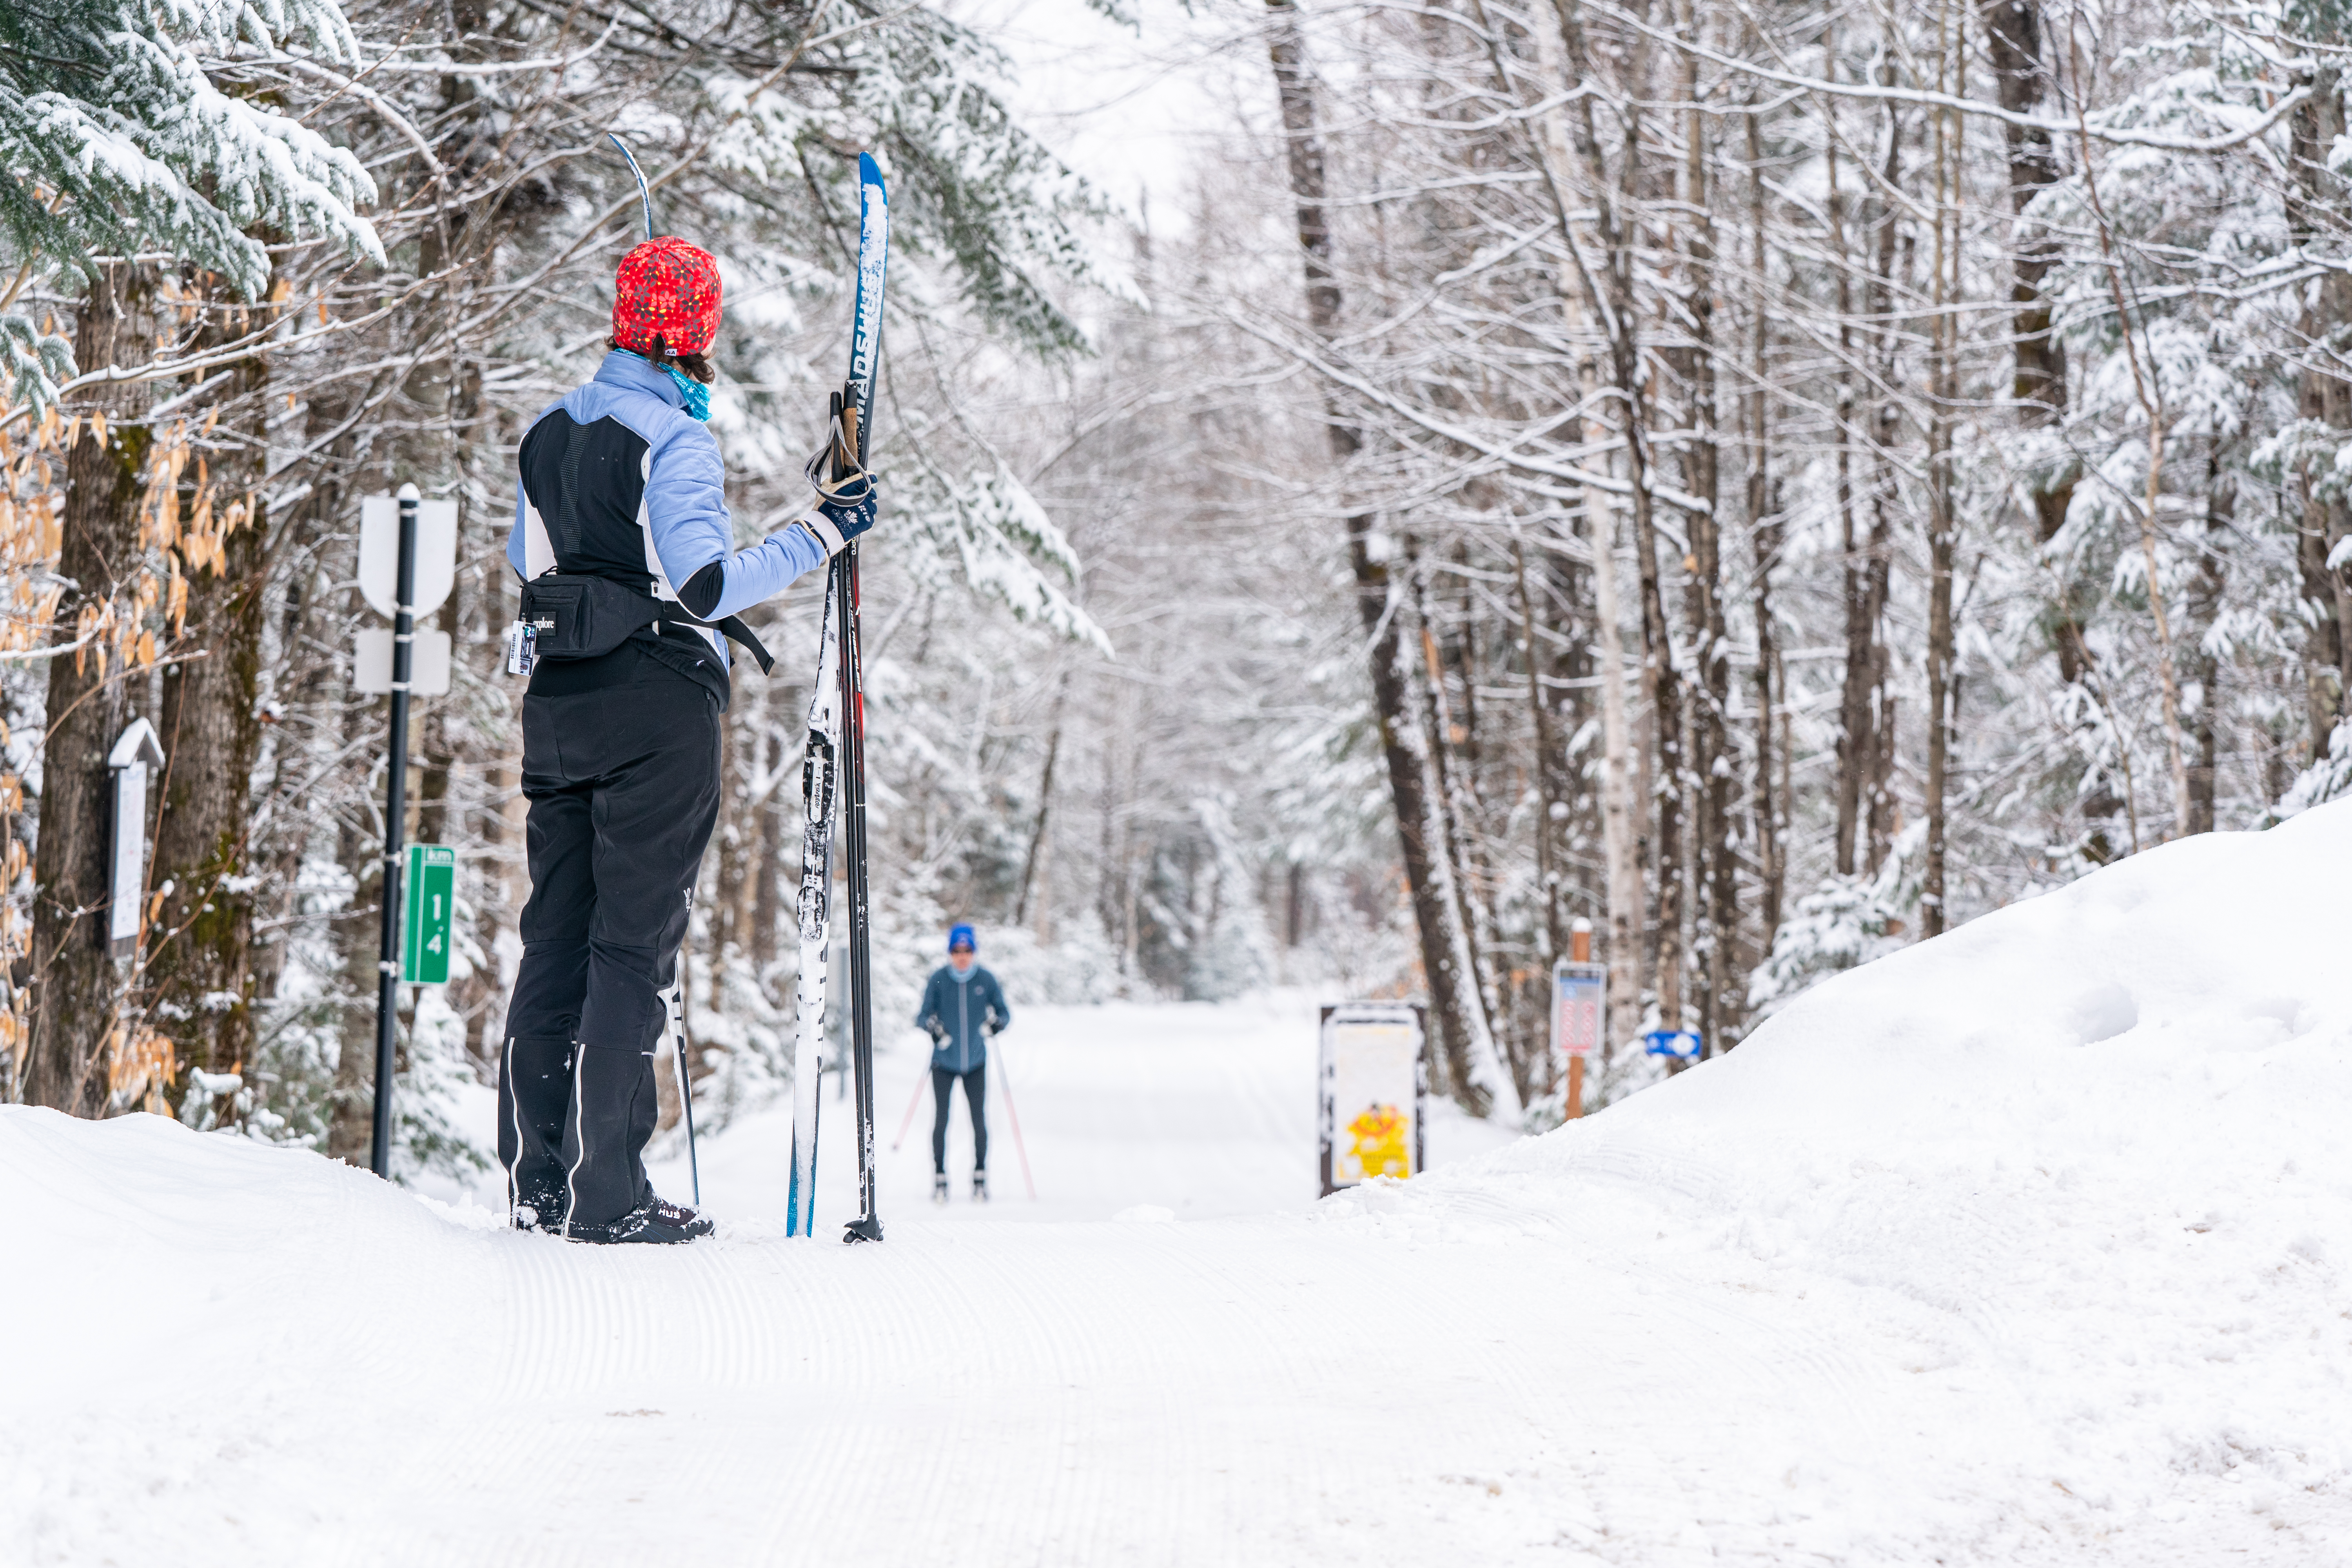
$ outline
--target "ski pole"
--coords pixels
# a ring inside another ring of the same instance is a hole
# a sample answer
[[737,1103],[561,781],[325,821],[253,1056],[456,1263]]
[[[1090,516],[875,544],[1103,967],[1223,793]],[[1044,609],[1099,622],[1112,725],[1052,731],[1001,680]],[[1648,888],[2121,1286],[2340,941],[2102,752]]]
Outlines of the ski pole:
[[700,1207],[698,1167],[691,1094],[691,1081],[686,1059],[686,1043],[682,1035],[675,1061],[688,1137],[692,1193],[695,1207]]
[[919,1075],[902,1125],[891,1146],[893,1153],[898,1150],[909,1130],[919,1107],[925,1079]]
[[676,1029],[674,1061],[688,1144],[690,1174],[694,1205],[700,1207],[698,1168],[691,1097],[691,1081],[687,1058],[688,1044],[684,995],[690,980],[687,973],[685,943],[682,940],[676,984],[670,995]]
[[1010,1081],[1009,1069],[997,1037],[992,1031],[990,1038],[996,1047],[993,1053],[997,1064],[999,1079],[1003,1085],[1009,1119],[1029,1198],[1035,1202],[1037,1195],[1026,1154]]

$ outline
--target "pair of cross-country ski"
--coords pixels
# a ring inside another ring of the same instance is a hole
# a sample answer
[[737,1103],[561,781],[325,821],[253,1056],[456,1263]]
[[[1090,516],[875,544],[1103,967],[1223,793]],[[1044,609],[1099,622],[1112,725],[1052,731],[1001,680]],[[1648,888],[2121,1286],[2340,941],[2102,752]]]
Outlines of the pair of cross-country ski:
[[[803,769],[804,821],[802,876],[797,906],[800,944],[793,1077],[794,1110],[787,1235],[814,1236],[820,1058],[831,936],[831,856],[836,805],[843,832],[848,901],[847,984],[861,1213],[847,1226],[845,1241],[881,1240],[876,1194],[871,986],[857,547],[854,543],[835,558],[828,575]],[[821,485],[866,472],[879,344],[888,230],[887,195],[878,167],[870,155],[860,154],[860,228],[847,395],[835,397],[835,437]]]
[[[837,805],[843,832],[849,909],[847,990],[859,1168],[860,1214],[845,1227],[845,1241],[881,1240],[876,1191],[863,694],[859,625],[859,548],[854,541],[833,558],[828,573],[803,767],[804,819],[802,879],[796,906],[800,942],[793,1079],[794,1111],[787,1234],[814,1235],[820,1062],[831,940],[831,855]],[[859,154],[860,223],[849,373],[845,388],[832,398],[832,441],[809,475],[828,494],[848,484],[870,484],[867,464],[889,238],[887,194],[878,165],[870,154]],[[650,188],[625,142],[613,136],[639,184],[647,238],[655,229]],[[679,1060],[690,1161],[694,1161],[691,1085]],[[684,1045],[676,985],[671,992],[672,1026]],[[695,1197],[699,1204],[698,1163],[696,1160]]]

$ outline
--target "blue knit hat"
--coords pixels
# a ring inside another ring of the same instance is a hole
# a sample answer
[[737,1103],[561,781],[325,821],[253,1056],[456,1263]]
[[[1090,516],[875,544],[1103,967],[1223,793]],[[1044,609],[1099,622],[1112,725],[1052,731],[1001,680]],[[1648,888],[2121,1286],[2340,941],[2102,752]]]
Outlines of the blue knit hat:
[[976,952],[976,939],[973,928],[969,924],[961,923],[952,927],[949,934],[948,948],[951,953],[961,947]]

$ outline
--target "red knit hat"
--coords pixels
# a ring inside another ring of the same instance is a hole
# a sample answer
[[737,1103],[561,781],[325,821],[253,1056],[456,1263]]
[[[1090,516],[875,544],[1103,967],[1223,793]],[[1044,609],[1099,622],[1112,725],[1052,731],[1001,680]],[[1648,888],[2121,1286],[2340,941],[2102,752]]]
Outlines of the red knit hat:
[[618,346],[650,357],[656,335],[661,336],[671,357],[705,353],[715,339],[720,315],[720,280],[713,256],[676,237],[658,237],[637,245],[624,258],[616,274],[613,334]]

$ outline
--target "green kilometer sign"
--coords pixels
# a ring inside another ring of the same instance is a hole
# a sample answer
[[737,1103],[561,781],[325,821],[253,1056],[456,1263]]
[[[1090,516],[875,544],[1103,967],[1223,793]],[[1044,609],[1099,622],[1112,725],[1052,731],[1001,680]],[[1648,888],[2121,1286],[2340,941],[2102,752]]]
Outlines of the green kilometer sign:
[[416,844],[408,847],[404,902],[402,977],[406,984],[446,984],[449,973],[456,855],[451,847]]

